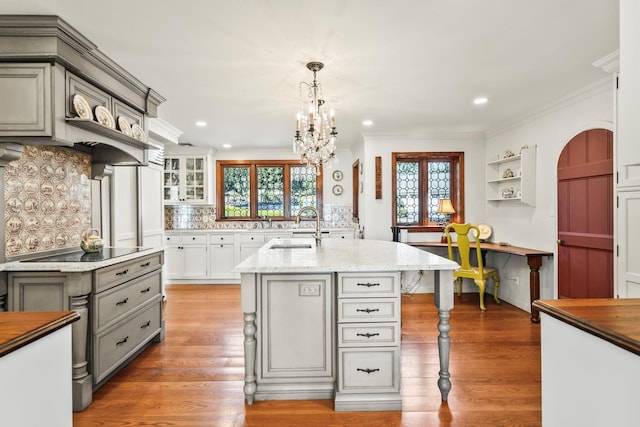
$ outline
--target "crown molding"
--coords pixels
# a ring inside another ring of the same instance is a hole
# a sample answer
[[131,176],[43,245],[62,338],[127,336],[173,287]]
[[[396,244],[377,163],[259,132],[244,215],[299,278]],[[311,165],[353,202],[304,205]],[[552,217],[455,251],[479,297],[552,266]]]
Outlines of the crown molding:
[[485,131],[485,138],[489,139],[514,128],[519,127],[565,107],[595,95],[604,91],[612,89],[614,84],[611,76],[607,76],[580,89],[566,96],[549,103],[538,109],[521,116],[498,127]]

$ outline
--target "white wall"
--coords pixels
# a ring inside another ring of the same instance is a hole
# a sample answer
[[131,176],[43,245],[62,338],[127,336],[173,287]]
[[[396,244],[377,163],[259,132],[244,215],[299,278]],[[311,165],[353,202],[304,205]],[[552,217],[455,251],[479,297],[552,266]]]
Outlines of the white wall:
[[[513,245],[544,250],[556,253],[557,217],[557,164],[560,153],[572,137],[585,130],[593,128],[605,128],[613,131],[613,81],[603,73],[603,81],[532,115],[527,119],[489,137],[486,142],[486,160],[493,158],[508,148],[517,153],[523,145],[537,145],[536,184],[536,206],[531,207],[517,203],[486,202],[486,222],[493,227],[493,241],[506,241]],[[499,293],[501,299],[529,311],[529,270],[524,257],[490,254],[488,264],[499,269],[502,280]],[[553,260],[544,258],[541,270],[541,298],[555,298],[557,294],[557,269],[555,255]],[[518,277],[519,285],[505,279]]]
[[[465,221],[478,222],[483,222],[485,213],[485,187],[484,182],[485,170],[484,166],[485,152],[484,140],[481,136],[461,134],[446,137],[428,136],[419,138],[399,137],[377,137],[373,135],[364,135],[364,142],[363,157],[359,160],[364,162],[364,194],[361,195],[360,204],[365,213],[361,223],[365,228],[365,239],[391,240],[392,210],[391,153],[398,152],[464,151],[465,199]],[[382,157],[382,199],[375,199],[375,159],[378,155]],[[439,241],[442,233],[409,233],[409,241]]]

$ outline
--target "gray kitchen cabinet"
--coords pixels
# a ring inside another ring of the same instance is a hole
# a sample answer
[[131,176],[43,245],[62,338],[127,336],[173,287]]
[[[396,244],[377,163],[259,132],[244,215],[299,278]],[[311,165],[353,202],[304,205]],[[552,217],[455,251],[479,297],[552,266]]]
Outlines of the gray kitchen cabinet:
[[207,277],[208,252],[207,254],[208,238],[207,234],[181,233],[166,233],[165,238],[166,264],[166,270],[167,278],[172,279],[199,279]]
[[151,342],[160,342],[164,337],[164,326],[162,318],[161,271],[164,253],[160,251],[99,268],[91,268],[91,263],[80,263],[84,270],[71,272],[55,271],[29,271],[29,263],[22,263],[17,271],[8,271],[8,311],[76,311],[81,318],[72,325],[72,373],[73,411],[83,411],[92,401],[92,393]]
[[400,273],[337,273],[337,323],[338,327],[337,352],[337,374],[335,404],[335,411],[382,410],[401,410],[400,379]]
[[291,399],[328,399],[333,397],[335,376],[334,360],[335,320],[333,307],[334,298],[332,274],[266,274],[261,276],[259,287],[259,311],[257,322],[258,342],[266,342],[259,337],[269,337],[269,344],[260,347],[260,361],[257,365],[257,373],[259,385],[256,396],[259,400],[264,398]]
[[0,67],[0,90],[3,100],[0,104],[0,136],[51,136],[52,132],[51,94],[52,80],[52,66],[48,64],[10,63],[2,63]]

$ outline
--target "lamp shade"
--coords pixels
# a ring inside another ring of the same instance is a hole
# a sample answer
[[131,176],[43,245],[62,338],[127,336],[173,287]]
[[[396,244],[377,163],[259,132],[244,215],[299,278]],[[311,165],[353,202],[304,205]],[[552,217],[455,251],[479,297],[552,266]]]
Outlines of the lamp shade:
[[452,203],[450,199],[449,199],[444,198],[439,200],[439,205],[437,211],[438,213],[449,214],[453,214],[456,212],[452,205]]

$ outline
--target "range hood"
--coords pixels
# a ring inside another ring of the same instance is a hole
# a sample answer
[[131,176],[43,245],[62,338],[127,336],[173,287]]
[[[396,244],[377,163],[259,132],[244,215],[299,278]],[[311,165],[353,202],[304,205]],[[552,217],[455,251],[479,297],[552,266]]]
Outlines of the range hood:
[[[53,145],[69,147],[92,155],[92,163],[118,165],[146,165],[155,150],[162,150],[162,145],[148,141],[148,118],[157,118],[157,108],[165,99],[99,51],[95,45],[58,16],[2,15],[0,19],[0,87],[11,88],[2,101],[11,108],[0,109],[0,143],[28,145]],[[143,129],[145,137],[134,138],[116,126],[103,126],[94,117],[81,119],[74,109],[73,96],[82,96],[92,110],[99,106],[106,108],[116,121],[121,117]]]

